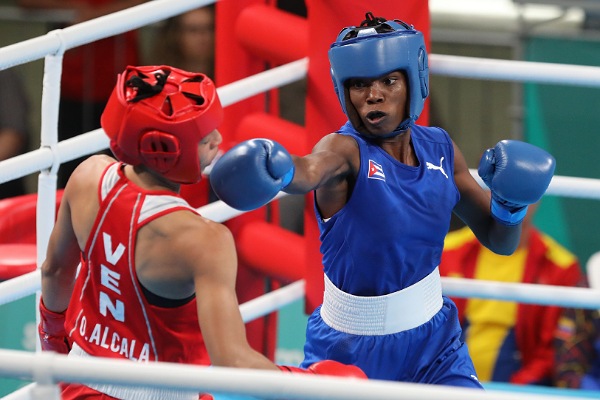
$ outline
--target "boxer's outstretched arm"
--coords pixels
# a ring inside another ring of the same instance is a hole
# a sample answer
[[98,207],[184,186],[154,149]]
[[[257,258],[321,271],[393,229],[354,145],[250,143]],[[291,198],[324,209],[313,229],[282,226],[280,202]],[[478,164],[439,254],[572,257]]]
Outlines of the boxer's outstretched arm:
[[211,184],[217,196],[228,205],[237,209],[247,211],[261,207],[271,200],[282,190],[291,194],[304,194],[328,184],[333,184],[342,179],[352,170],[350,160],[357,153],[355,141],[339,135],[328,135],[319,142],[311,154],[303,157],[292,156],[279,143],[266,139],[254,139],[243,142],[235,146],[221,157],[212,168],[210,175]]

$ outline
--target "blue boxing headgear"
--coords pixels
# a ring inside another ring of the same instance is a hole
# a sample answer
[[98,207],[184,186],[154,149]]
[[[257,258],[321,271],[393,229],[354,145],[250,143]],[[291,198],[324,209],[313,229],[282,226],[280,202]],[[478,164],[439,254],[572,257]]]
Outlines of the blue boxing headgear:
[[359,27],[354,26],[343,28],[336,40],[331,46],[328,54],[331,68],[331,74],[335,90],[344,112],[356,129],[358,121],[353,121],[352,110],[348,110],[345,82],[351,78],[376,78],[397,70],[404,71],[408,82],[408,116],[390,136],[397,134],[409,128],[419,117],[429,93],[429,81],[427,52],[422,32],[399,20],[386,20],[382,18],[376,18],[369,12]]

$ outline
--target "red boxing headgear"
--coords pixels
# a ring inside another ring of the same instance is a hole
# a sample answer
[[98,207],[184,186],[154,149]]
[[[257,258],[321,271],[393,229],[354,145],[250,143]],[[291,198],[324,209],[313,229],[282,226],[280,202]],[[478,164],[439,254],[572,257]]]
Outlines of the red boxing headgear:
[[154,170],[166,178],[178,183],[188,184],[198,182],[201,178],[201,169],[198,151],[198,143],[207,135],[216,129],[223,120],[223,110],[213,81],[204,74],[187,72],[170,66],[148,66],[136,67],[130,66],[118,76],[117,83],[101,117],[101,125],[110,139],[110,148],[119,160],[132,165],[142,164]]

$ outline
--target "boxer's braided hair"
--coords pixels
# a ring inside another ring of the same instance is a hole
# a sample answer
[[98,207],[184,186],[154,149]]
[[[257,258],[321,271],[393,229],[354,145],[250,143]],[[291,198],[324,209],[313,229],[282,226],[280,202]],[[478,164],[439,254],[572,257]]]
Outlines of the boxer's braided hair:
[[132,87],[137,88],[136,94],[133,98],[128,101],[133,102],[137,102],[144,99],[154,96],[162,91],[166,82],[167,78],[172,71],[168,70],[164,72],[158,72],[154,74],[157,82],[154,86],[142,79],[146,76],[142,76],[136,75],[131,77],[126,83],[126,87]]
[[[352,39],[358,36],[358,32],[363,29],[370,28],[374,28],[377,33],[384,33],[393,32],[396,30],[388,24],[386,18],[382,17],[375,17],[372,12],[367,12],[365,15],[365,19],[360,23],[359,27],[350,31],[343,39],[344,40]],[[412,28],[407,24],[402,21],[396,19],[394,21],[399,23],[408,29]]]
[[365,14],[365,18],[366,19],[361,22],[360,27],[371,27],[380,25],[386,22],[387,21],[385,18],[381,17],[375,17],[372,12],[368,12]]

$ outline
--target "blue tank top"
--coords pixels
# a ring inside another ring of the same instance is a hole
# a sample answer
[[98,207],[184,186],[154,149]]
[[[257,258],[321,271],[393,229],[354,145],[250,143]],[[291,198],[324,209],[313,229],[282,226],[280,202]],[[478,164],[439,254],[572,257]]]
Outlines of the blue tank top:
[[360,153],[360,166],[353,191],[346,205],[327,221],[323,221],[315,203],[316,213],[320,231],[321,249],[325,274],[341,290],[359,296],[378,296],[398,291],[417,282],[429,274],[439,265],[445,236],[449,228],[452,211],[459,199],[459,193],[454,181],[454,154],[452,142],[447,132],[440,128],[417,126],[411,126],[411,139],[419,165],[415,167],[406,165],[396,160],[381,148],[360,136],[350,123],[346,123],[337,133],[353,137],[358,144]]

